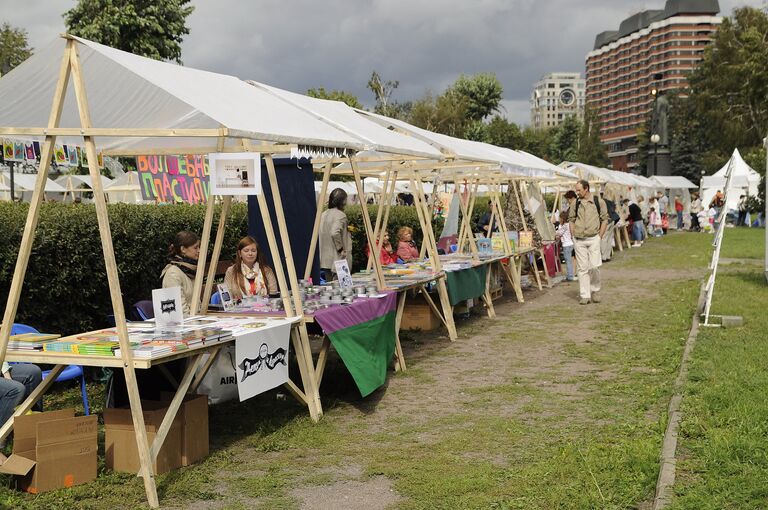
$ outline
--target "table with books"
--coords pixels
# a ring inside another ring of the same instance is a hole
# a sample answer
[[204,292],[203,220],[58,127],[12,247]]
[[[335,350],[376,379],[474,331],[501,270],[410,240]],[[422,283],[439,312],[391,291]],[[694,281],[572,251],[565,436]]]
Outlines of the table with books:
[[[135,369],[146,369],[180,359],[189,359],[186,368],[167,412],[150,447],[151,455],[156,456],[160,449],[185,396],[189,393],[194,393],[213,363],[219,350],[226,345],[232,345],[237,338],[249,333],[266,331],[276,327],[296,324],[297,318],[278,318],[260,319],[252,317],[224,317],[208,315],[189,318],[179,325],[157,325],[152,321],[127,323],[128,335],[131,348],[130,357],[121,352],[116,327],[63,337],[51,334],[32,334],[11,336],[5,360],[12,362],[38,363],[54,365],[49,374],[24,402],[17,409],[15,415],[25,414],[39,398],[43,396],[64,368],[69,365],[123,368],[130,358]],[[0,427],[0,440],[5,439],[13,429],[13,417]]]

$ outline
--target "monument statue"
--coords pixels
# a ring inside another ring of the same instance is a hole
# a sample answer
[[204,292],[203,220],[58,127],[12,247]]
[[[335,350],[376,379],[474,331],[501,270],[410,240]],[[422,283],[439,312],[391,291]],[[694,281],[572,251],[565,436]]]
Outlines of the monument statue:
[[658,134],[660,139],[657,145],[664,146],[669,146],[668,117],[669,109],[670,107],[669,102],[665,95],[660,94],[655,101],[653,113],[653,127],[652,134]]

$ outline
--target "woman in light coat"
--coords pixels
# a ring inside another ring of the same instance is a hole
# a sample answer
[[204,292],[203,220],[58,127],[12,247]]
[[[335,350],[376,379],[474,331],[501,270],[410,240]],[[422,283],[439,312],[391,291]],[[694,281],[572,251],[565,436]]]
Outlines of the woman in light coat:
[[348,221],[344,210],[347,200],[347,194],[342,188],[335,188],[329,196],[328,209],[322,213],[321,217],[319,233],[320,263],[321,270],[325,275],[325,280],[331,280],[331,275],[336,273],[334,262],[346,259],[351,272],[352,266],[352,239],[348,227]]

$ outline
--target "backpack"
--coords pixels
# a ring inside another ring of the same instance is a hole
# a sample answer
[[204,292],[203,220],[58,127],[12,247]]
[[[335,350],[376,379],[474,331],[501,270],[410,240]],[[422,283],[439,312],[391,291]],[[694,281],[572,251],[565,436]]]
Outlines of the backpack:
[[[596,197],[595,196],[595,201],[594,201],[598,215],[598,217],[601,213],[600,198]],[[574,218],[577,218],[578,214],[579,207],[581,202],[581,199],[577,199],[575,207]]]

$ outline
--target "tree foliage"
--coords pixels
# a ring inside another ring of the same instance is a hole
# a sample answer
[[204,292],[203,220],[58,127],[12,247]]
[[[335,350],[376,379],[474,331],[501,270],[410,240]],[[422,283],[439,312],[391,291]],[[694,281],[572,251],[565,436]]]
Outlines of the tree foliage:
[[582,163],[600,167],[607,167],[610,162],[607,153],[607,147],[600,139],[600,134],[601,124],[596,111],[586,106],[584,116],[584,120],[581,122],[578,141],[577,157],[577,161]]
[[502,85],[494,73],[481,73],[471,76],[462,74],[452,86],[453,91],[460,97],[465,98],[466,102],[466,113],[469,119],[473,121],[480,121],[494,113],[500,113],[503,90]]
[[579,161],[579,137],[581,129],[579,120],[574,116],[568,116],[559,124],[555,130],[551,140],[549,152],[550,157],[557,163],[564,161]]
[[27,33],[24,29],[16,28],[7,23],[3,23],[0,27],[0,74],[5,74],[10,71],[32,55],[33,50],[28,46]]
[[363,107],[358,98],[354,94],[340,90],[327,90],[321,86],[317,88],[312,88],[307,91],[307,95],[314,98],[338,101],[344,102],[344,103],[353,108],[362,109]]
[[399,81],[395,80],[384,80],[378,72],[374,70],[367,84],[367,88],[373,92],[376,103],[375,102],[374,112],[379,114],[398,119],[407,117],[411,108],[411,103],[401,103],[393,100],[392,95],[399,85]]
[[189,29],[186,25],[186,18],[195,10],[188,0],[166,0],[159,2],[148,0],[79,0],[77,5],[64,14],[65,24],[69,33],[122,50],[158,60],[169,60],[181,63],[181,44],[184,35],[189,34]]

